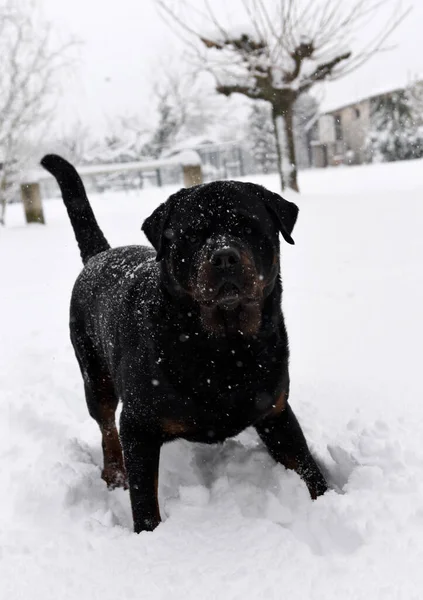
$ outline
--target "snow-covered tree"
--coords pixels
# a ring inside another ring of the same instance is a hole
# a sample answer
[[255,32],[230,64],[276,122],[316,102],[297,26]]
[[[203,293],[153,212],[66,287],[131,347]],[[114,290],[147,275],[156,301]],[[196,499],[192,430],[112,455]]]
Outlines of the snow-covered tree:
[[294,141],[297,166],[301,168],[310,166],[309,141],[309,137],[308,132],[312,124],[318,118],[319,104],[315,97],[308,93],[304,93],[299,96],[294,105],[293,109],[294,119]]
[[155,158],[159,158],[164,150],[170,147],[176,136],[181,126],[181,120],[177,110],[171,100],[170,94],[167,91],[161,95],[157,108],[159,119],[152,138],[146,147],[148,153]]
[[179,66],[171,62],[160,69],[160,80],[154,84],[153,103],[156,107],[157,121],[149,142],[145,148],[150,155],[158,158],[164,151],[169,149],[174,143],[193,136],[203,135],[212,124],[217,120],[220,109],[217,105],[216,99],[218,96],[210,86],[205,85],[204,79],[199,76],[194,77],[182,71]]
[[[212,8],[210,1],[194,2],[182,1],[176,4],[173,0],[156,0],[165,18],[173,29],[178,27],[199,66],[213,74],[216,81],[216,91],[227,96],[238,93],[255,100],[267,101],[271,105],[282,190],[285,186],[298,190],[294,134],[293,107],[298,98],[320,82],[339,78],[359,66],[380,49],[388,34],[398,25],[405,13],[398,10],[399,0],[350,0],[346,2],[335,0],[276,0],[271,3],[266,0],[242,0],[231,3],[231,9],[237,16],[238,25],[230,24]],[[375,22],[377,15],[379,26],[374,36],[368,37],[369,28],[362,28],[372,17]],[[390,4],[393,9],[388,15],[385,8]],[[356,45],[359,38],[361,45]]]
[[0,80],[0,161],[2,165],[0,172],[0,223],[4,223],[7,202],[15,196],[20,175],[28,165],[34,148],[42,138],[54,113],[53,109],[58,91],[58,73],[69,61],[69,50],[72,44],[67,44],[60,46],[53,44],[50,26],[43,19],[37,11],[35,3],[30,0],[0,0],[0,53],[1,57]]
[[59,135],[50,144],[55,147],[55,151],[61,155],[73,164],[79,165],[90,164],[96,153],[98,142],[92,135],[88,126],[80,121],[75,121],[70,128]]
[[374,159],[386,161],[408,160],[414,158],[419,158],[423,156],[423,132],[414,110],[410,89],[405,89],[386,94],[376,99],[373,104],[371,118],[372,127],[371,134],[371,151]]
[[250,114],[248,134],[248,141],[252,156],[256,165],[261,173],[269,173],[277,170],[277,154],[274,131],[274,126],[272,122],[270,104],[256,102],[253,106]]
[[[255,163],[261,173],[266,173],[278,171],[278,158],[276,145],[274,123],[272,119],[272,112],[270,104],[266,102],[254,102],[251,109],[248,124],[248,143]],[[306,129],[310,122],[317,114],[318,104],[315,98],[308,94],[302,94],[294,104],[293,115],[294,141],[297,160],[300,166],[308,164],[307,159],[304,155],[307,151],[307,140]]]
[[415,81],[409,85],[407,89],[408,99],[413,119],[417,127],[423,127],[423,81]]

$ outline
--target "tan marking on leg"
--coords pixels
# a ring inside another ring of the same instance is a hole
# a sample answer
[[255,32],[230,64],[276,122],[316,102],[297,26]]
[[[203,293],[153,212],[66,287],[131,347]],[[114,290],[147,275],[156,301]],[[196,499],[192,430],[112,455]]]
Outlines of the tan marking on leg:
[[164,432],[170,435],[176,435],[174,436],[182,435],[188,432],[190,428],[184,423],[176,420],[170,419],[162,419],[162,428]]
[[115,421],[115,413],[116,407],[105,404],[101,406],[101,419],[99,424],[102,435],[103,461],[104,463],[102,474],[102,478],[106,483],[109,488],[113,489],[117,487],[123,487],[127,490],[126,471],[124,465],[123,453]]
[[285,392],[282,392],[279,396],[272,408],[272,409],[270,413],[273,417],[278,415],[285,410],[286,406],[286,404],[287,396]]

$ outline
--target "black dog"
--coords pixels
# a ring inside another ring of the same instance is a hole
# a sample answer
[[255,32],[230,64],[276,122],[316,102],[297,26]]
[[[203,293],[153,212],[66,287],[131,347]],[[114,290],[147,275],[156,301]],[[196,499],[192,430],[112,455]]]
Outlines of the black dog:
[[[288,342],[281,307],[281,284],[279,272],[279,231],[288,243],[293,243],[291,235],[299,210],[295,205],[257,185],[231,181],[220,181],[181,190],[156,209],[141,227],[154,248],[133,246],[111,249],[98,226],[79,176],[71,165],[56,155],[47,155],[41,163],[58,181],[85,266],[74,287],[70,311],[71,338],[83,377],[89,413],[100,426],[104,456],[103,478],[110,487],[125,485],[127,472],[135,531],[153,530],[160,522],[157,494],[160,445],[179,437],[196,442],[215,443],[237,434],[249,426],[254,426],[274,459],[304,478],[313,499],[324,493],[328,486],[310,453],[300,427],[289,405]],[[119,439],[115,422],[115,411],[120,398],[123,403]]]

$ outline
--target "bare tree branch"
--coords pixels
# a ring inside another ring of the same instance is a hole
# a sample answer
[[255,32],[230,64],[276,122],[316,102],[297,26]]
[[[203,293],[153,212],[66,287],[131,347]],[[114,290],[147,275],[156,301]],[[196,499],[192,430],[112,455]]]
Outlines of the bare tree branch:
[[256,92],[245,86],[233,85],[234,86],[224,85],[220,85],[216,88],[219,93],[229,96],[235,93],[241,94],[253,99],[257,99],[260,98],[260,93]]
[[324,80],[331,75],[336,66],[342,62],[350,58],[351,54],[352,53],[348,52],[336,57],[330,61],[326,63],[319,65],[313,73],[309,76],[307,81],[301,85],[299,89],[300,93],[304,92],[310,89],[313,84],[319,81],[323,81]]

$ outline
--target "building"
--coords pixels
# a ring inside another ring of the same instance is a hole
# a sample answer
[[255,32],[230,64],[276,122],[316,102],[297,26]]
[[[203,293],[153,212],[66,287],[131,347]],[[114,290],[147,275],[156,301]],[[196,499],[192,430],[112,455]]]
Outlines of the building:
[[[382,97],[391,95],[403,91],[405,88],[398,88],[384,93],[379,93],[353,103],[345,105],[322,114],[311,129],[309,135],[309,141],[311,152],[311,162],[314,167],[334,166],[340,164],[361,164],[370,161],[368,146],[368,140],[371,129],[373,107]],[[423,86],[419,82],[416,86]]]

